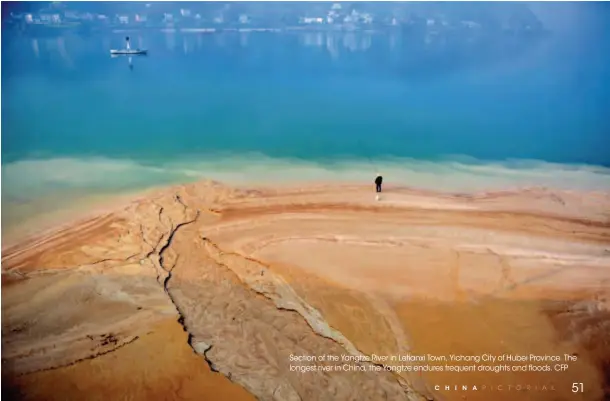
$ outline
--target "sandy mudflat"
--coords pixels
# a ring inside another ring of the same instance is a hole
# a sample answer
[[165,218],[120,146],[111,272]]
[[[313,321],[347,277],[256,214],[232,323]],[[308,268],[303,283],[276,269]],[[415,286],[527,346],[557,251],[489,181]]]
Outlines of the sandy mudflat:
[[254,397],[241,387],[233,384],[224,376],[218,373],[214,373],[188,345],[188,335],[175,319],[171,318],[148,326],[148,331],[132,344],[92,359],[88,359],[69,366],[23,376],[13,382],[13,391],[26,399],[39,400],[54,400],[79,399],[96,400],[161,400],[233,400],[237,401],[254,400]]
[[[601,400],[608,396],[610,348],[610,193],[565,191],[537,188],[469,194],[446,194],[388,186],[378,202],[368,186],[340,185],[309,185],[301,187],[235,188],[207,181],[160,190],[87,219],[5,247],[2,262],[2,305],[3,387],[10,383],[26,399],[165,399],[188,400],[216,399],[305,400]],[[426,373],[375,371],[367,361],[355,364],[364,370],[299,373],[290,369],[289,355],[402,355],[407,354],[497,354],[578,355],[566,372]],[[456,385],[487,386],[482,391],[445,390]],[[584,394],[571,393],[571,383],[584,383]],[[529,391],[508,390],[508,386],[531,386]]]

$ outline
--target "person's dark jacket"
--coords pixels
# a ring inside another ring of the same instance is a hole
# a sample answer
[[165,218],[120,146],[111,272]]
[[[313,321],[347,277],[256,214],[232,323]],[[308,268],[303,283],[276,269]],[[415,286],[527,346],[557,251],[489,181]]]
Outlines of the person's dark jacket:
[[381,185],[383,180],[382,176],[377,176],[375,180],[375,184],[377,185]]

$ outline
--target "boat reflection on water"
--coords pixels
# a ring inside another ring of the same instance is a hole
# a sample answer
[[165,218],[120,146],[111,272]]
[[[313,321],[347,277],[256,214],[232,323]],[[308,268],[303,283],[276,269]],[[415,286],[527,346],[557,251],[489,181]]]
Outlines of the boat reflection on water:
[[[133,57],[135,56],[129,55],[111,55],[111,58],[118,58],[127,57],[128,61],[128,65],[130,70],[133,70]],[[136,57],[138,57],[137,55]]]

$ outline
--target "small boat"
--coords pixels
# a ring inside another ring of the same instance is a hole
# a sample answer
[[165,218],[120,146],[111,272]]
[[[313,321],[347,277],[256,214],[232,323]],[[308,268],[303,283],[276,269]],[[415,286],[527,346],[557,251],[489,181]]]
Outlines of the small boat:
[[145,55],[147,54],[147,50],[143,49],[131,49],[130,44],[130,38],[126,36],[126,48],[124,49],[111,49],[110,51],[111,55]]
[[109,52],[113,55],[143,55],[147,54],[147,50],[133,49],[123,49],[115,50],[117,49],[113,49]]

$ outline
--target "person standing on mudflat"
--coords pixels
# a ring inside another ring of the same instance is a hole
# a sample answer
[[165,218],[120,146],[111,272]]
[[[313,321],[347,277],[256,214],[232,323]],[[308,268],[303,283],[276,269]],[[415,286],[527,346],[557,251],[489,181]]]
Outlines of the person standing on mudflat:
[[375,182],[376,186],[376,192],[379,193],[382,191],[382,183],[383,179],[382,176],[378,174],[374,182]]

